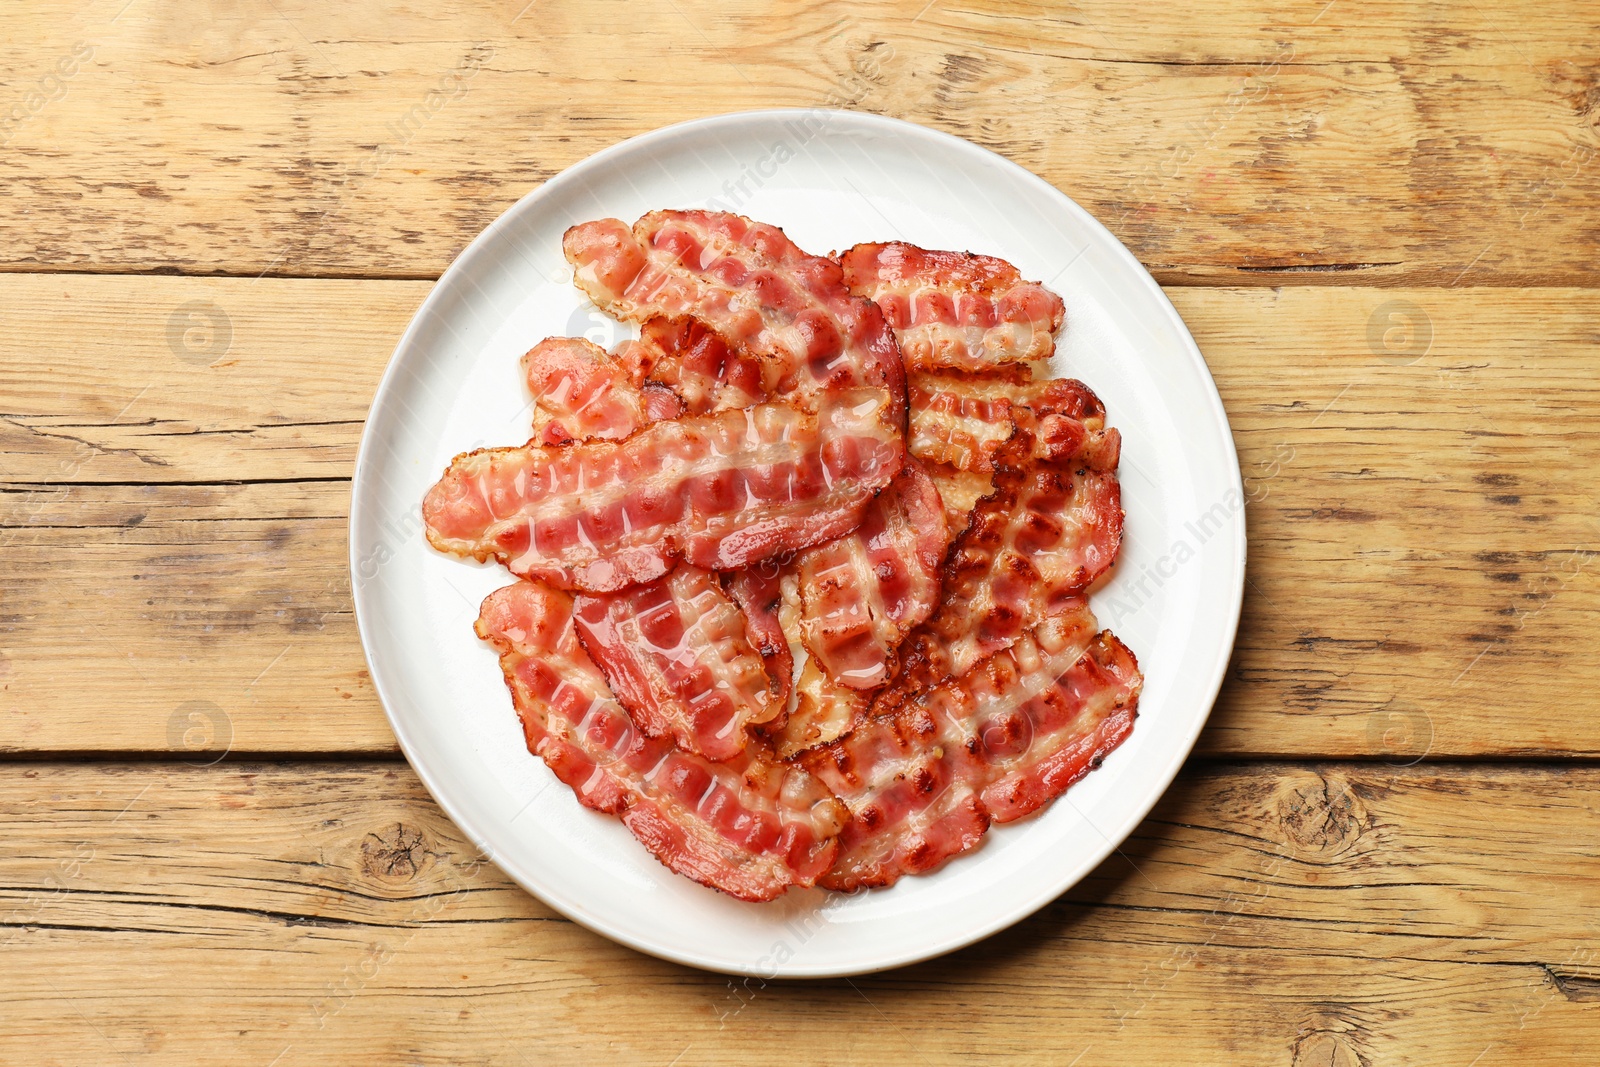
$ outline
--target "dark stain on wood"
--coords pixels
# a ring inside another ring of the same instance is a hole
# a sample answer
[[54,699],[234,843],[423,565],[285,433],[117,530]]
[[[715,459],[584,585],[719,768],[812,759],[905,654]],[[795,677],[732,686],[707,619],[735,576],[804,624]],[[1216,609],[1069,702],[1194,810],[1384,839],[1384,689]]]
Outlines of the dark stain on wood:
[[1368,523],[1376,521],[1378,517],[1376,513],[1360,509],[1341,507],[1330,507],[1326,508],[1296,509],[1284,509],[1283,514],[1294,520],[1335,521],[1361,523]]

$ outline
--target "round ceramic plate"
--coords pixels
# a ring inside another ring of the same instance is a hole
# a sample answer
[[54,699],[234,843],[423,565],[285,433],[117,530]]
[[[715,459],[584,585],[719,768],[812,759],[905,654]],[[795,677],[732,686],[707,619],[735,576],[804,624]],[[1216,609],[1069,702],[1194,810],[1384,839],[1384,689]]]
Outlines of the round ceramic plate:
[[[372,678],[407,757],[445,810],[497,865],[552,907],[601,934],[654,955],[717,971],[772,977],[850,975],[918,961],[969,944],[1025,917],[1069,888],[1113,851],[1167,788],[1207,718],[1230,654],[1241,603],[1246,538],[1240,474],[1223,406],[1197,346],[1154,280],[1114,237],[1071,199],[1020,167],[968,142],[904,122],[850,112],[779,110],[734,114],[672,126],[617,145],[571,168],[515,204],[468,247],[433,288],[397,348],[372,404],[354,476],[350,554],[356,612]],[[561,253],[561,234],[575,222],[608,216],[629,220],[660,207],[729,209],[781,227],[802,248],[821,255],[866,240],[890,240],[998,255],[1064,296],[1067,319],[1052,369],[1085,381],[1100,395],[1124,440],[1120,471],[1127,528],[1117,569],[1091,599],[1096,615],[1137,654],[1146,678],[1135,731],[1098,769],[1035,817],[993,829],[977,850],[891,888],[849,895],[801,889],[765,905],[740,902],[667,871],[614,818],[587,811],[527,749],[493,653],[471,630],[481,598],[512,579],[503,568],[451,559],[427,547],[421,529],[419,502],[454,455],[477,447],[519,444],[528,438],[532,409],[518,371],[519,356],[546,335],[584,335],[608,348],[627,334],[580,296]]]

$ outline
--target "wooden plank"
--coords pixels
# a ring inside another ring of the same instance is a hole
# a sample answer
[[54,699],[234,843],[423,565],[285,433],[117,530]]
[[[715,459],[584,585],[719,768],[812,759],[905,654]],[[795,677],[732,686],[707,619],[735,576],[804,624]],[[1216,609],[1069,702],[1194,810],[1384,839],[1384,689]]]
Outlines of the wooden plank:
[[734,981],[640,956],[564,921],[480,860],[401,764],[215,767],[15,765],[0,770],[0,817],[12,846],[0,855],[0,930],[10,977],[0,1058],[49,1065],[150,1058],[159,1062],[544,1063],[954,1062],[1097,1063],[1589,1063],[1599,1031],[1600,948],[1587,918],[1598,861],[1588,842],[1600,781],[1595,768],[1227,765],[1186,772],[1119,854],[1033,919],[947,959],[848,981]]
[[1286,728],[1300,738],[1290,751],[1381,754],[1407,760],[1428,753],[1594,753],[1600,737],[1583,725],[1595,680],[1586,634],[1600,602],[1600,491],[1591,472],[1600,468],[1600,396],[1593,328],[1600,305],[1567,291],[1218,291],[1186,289],[1169,292],[1206,353],[1227,407],[1246,481],[1250,551],[1243,623],[1226,687],[1204,742],[1206,752],[1269,753]]
[[179,279],[76,275],[9,275],[0,280],[5,341],[0,361],[0,478],[48,484],[194,482],[264,478],[348,478],[368,406],[395,342],[431,285],[415,282]]
[[348,482],[59,487],[48,491],[0,492],[0,508],[22,516],[26,526],[0,530],[4,564],[0,571],[0,751],[166,750],[205,763],[232,751],[393,751],[396,743],[372,690],[353,617],[347,559]]
[[758,106],[843,106],[899,116],[973,139],[1037,171],[1104,219],[1165,282],[1363,282],[1594,285],[1600,142],[1588,45],[1600,31],[1600,9],[1563,0],[1536,0],[1511,12],[1472,3],[1423,6],[1388,0],[1356,5],[1262,0],[1161,13],[1100,0],[1064,6],[1043,3],[790,5],[750,0],[692,10],[676,2],[482,3],[447,0],[421,8],[283,0],[257,16],[206,18],[187,5],[53,4],[7,4],[0,56],[9,110],[1,123],[0,263],[23,268],[431,277],[510,202],[563,168],[620,139],[682,119]]
[[[1250,581],[1237,655],[1200,751],[1216,754],[1378,755],[1600,754],[1600,720],[1571,710],[1591,706],[1600,668],[1589,651],[1600,531],[1593,470],[1600,466],[1600,400],[1594,344],[1600,297],[1581,291],[1311,289],[1170,291],[1210,361],[1228,407],[1249,488]],[[219,747],[216,731],[189,732],[191,701],[225,719],[235,751],[392,751],[393,741],[369,688],[349,609],[345,554],[346,483],[297,480],[347,475],[365,407],[390,346],[425,287],[421,283],[34,276],[0,277],[8,345],[0,363],[8,431],[0,496],[0,751],[171,750]],[[214,367],[175,360],[165,340],[166,310],[202,298],[226,310],[234,327],[230,350]],[[1398,334],[1383,346],[1390,315],[1425,317],[1431,339],[1413,358]],[[50,359],[71,341],[92,358]],[[60,610],[61,603],[95,605],[94,616]]]

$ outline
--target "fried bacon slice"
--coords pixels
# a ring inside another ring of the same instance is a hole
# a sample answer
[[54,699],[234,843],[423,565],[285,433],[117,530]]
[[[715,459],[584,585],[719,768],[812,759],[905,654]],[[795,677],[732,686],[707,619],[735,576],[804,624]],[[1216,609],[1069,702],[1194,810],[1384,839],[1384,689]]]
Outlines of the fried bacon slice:
[[939,599],[939,566],[949,542],[942,501],[932,480],[918,464],[909,460],[894,480],[878,494],[853,532],[800,553],[796,568],[801,601],[800,636],[807,650],[830,680],[843,687],[864,690],[884,685],[892,674],[894,650],[906,633],[930,615]]
[[783,402],[653,423],[622,441],[586,441],[559,447],[530,446],[479,450],[458,456],[425,497],[423,511],[429,542],[442,551],[483,560],[496,557],[520,577],[540,577],[561,588],[611,592],[664,576],[678,557],[706,569],[735,570],[783,551],[803,549],[853,530],[876,491],[890,481],[904,460],[900,436],[884,431],[882,390],[865,390],[812,415]]
[[794,707],[778,729],[767,731],[778,757],[787,759],[842,737],[864,720],[871,702],[870,693],[841,685],[826,674],[815,659],[807,657],[794,684]]
[[890,713],[918,692],[963,674],[981,659],[1004,649],[1045,618],[1061,612],[1113,563],[1120,545],[1123,516],[1115,473],[1036,459],[1028,435],[1022,433],[995,459],[994,491],[976,504],[966,529],[954,542],[942,566],[943,594],[937,611],[901,644],[899,672],[875,699],[874,714]]
[[547,446],[594,439],[621,440],[653,421],[675,418],[683,411],[677,396],[663,386],[642,381],[642,368],[628,357],[632,341],[614,357],[585,339],[556,337],[543,340],[522,357],[521,366],[535,403],[533,441]]
[[954,372],[912,373],[909,377],[910,424],[907,447],[914,457],[970,471],[992,471],[995,456],[1019,427],[1033,436],[1035,457],[1045,459],[1077,458],[1096,470],[1115,469],[1120,454],[1120,433],[1105,426],[1105,406],[1085,384],[1071,379],[1034,380],[1027,368],[1011,367],[976,375]]
[[648,382],[666,389],[678,397],[686,413],[699,415],[734,408],[744,408],[762,401],[777,383],[764,380],[769,365],[749,352],[732,347],[700,320],[686,317],[672,318],[658,316],[643,323],[638,349],[647,364],[645,375]]
[[753,354],[764,362],[762,378],[766,390],[812,411],[862,387],[882,390],[889,395],[881,413],[886,430],[897,432],[904,428],[904,372],[896,339],[877,304],[847,291],[839,264],[800,250],[778,228],[729,213],[706,211],[653,211],[630,227],[612,218],[575,225],[563,236],[564,253],[574,269],[574,281],[595,303],[618,318],[643,324],[655,318],[700,320],[735,351]]
[[938,491],[945,510],[947,528],[953,540],[963,532],[969,523],[971,514],[980,499],[993,491],[993,484],[989,474],[966,471],[940,463],[923,463],[924,468]]
[[835,684],[808,654],[800,640],[800,593],[794,563],[782,566],[771,560],[723,577],[730,594],[745,612],[751,644],[760,647],[772,682],[781,685],[786,698],[786,712],[759,727],[780,759],[789,759],[803,751],[831,741],[843,735],[864,716],[870,703],[869,693]]
[[980,371],[1004,364],[1029,362],[1048,358],[1054,351],[1054,333],[1062,324],[1065,309],[1060,297],[1036,283],[1022,280],[1016,268],[1003,260],[969,253],[927,250],[902,242],[858,244],[839,257],[849,291],[873,300],[882,308],[900,343],[905,367],[912,371],[942,369]]
[[1095,633],[1096,622],[1081,600],[1072,611],[1057,615],[1002,652],[979,663],[969,673],[926,690],[894,714],[870,719],[846,738],[804,755],[801,761],[849,807],[852,819],[841,834],[839,858],[819,884],[841,891],[890,885],[903,875],[924,872],[975,846],[991,822],[1009,822],[1039,809],[1093,769],[1131,733],[1142,679],[1132,653],[1108,631]]
[[[794,650],[780,619],[784,596],[782,585],[784,570],[776,561],[767,560],[742,570],[724,574],[721,579],[727,592],[744,615],[747,641],[761,656],[773,691],[777,696],[781,707],[787,709],[793,684],[795,659]],[[769,735],[782,726],[784,716],[780,714],[765,725]]]
[[[1107,629],[1098,633],[1083,654],[1062,673],[1054,673],[1066,659],[1041,642],[1027,641],[990,660],[960,688],[984,723],[985,749],[994,757],[980,798],[996,823],[1008,823],[1039,810],[1100,764],[1132,731],[1143,679],[1133,652]],[[1033,682],[1054,674],[1054,678],[1035,692]],[[1019,706],[1015,703],[1024,692],[1030,694]]]
[[840,891],[892,885],[900,876],[930,871],[952,857],[977,846],[991,821],[979,798],[980,763],[969,747],[981,754],[981,741],[970,733],[970,725],[945,713],[942,701],[861,723],[848,737],[804,754],[799,761],[843,800],[852,815],[839,836],[839,855],[832,868],[821,877],[818,884]]
[[748,726],[768,722],[783,710],[786,697],[769,678],[762,656],[747,642],[745,615],[723,590],[714,573],[681,564],[661,580],[616,593],[580,595],[575,599],[574,616],[579,639],[636,725],[650,737],[671,737],[682,750],[720,761],[732,759],[745,750]]
[[836,836],[847,814],[812,775],[753,749],[722,764],[677,749],[668,739],[651,739],[635,727],[578,641],[570,596],[538,582],[522,581],[494,592],[483,602],[476,633],[495,647],[530,749],[592,810],[619,815],[632,833],[667,867],[698,882],[749,901],[770,900],[794,885],[809,886],[829,867],[837,850]]

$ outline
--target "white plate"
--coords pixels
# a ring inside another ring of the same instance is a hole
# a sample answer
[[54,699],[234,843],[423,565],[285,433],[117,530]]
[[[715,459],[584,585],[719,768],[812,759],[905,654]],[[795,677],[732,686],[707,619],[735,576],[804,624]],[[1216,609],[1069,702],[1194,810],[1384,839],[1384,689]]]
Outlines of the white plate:
[[[896,120],[851,112],[775,110],[728,115],[672,126],[617,145],[569,169],[514,205],[465,250],[431,292],[395,350],[368,417],[354,478],[350,544],[355,608],[373,680],[406,755],[441,805],[494,862],[530,891],[579,923],[639,950],[698,967],[764,977],[854,975],[925,959],[976,941],[1034,912],[1095,868],[1132,831],[1172,780],[1208,715],[1229,657],[1240,609],[1245,556],[1244,505],[1236,456],[1220,398],[1196,345],[1153,279],[1113,236],[1073,201],[1024,169],[964,140]],[[927,876],[906,878],[890,889],[845,896],[806,889],[765,905],[739,902],[668,872],[612,818],[586,811],[526,748],[494,655],[470,628],[482,596],[511,580],[503,568],[465,563],[430,550],[421,533],[419,501],[453,456],[478,446],[520,444],[527,438],[531,409],[518,373],[518,356],[546,335],[587,335],[607,347],[625,335],[572,287],[559,240],[569,224],[608,215],[631,221],[652,208],[727,208],[782,227],[798,245],[817,254],[883,238],[995,254],[1062,294],[1068,323],[1053,367],[1093,386],[1124,436],[1121,476],[1127,523],[1118,570],[1093,598],[1094,611],[1136,652],[1146,677],[1136,729],[1103,766],[1034,818],[993,829],[979,848]]]

